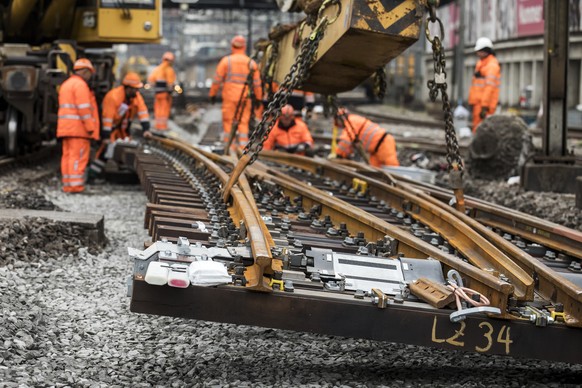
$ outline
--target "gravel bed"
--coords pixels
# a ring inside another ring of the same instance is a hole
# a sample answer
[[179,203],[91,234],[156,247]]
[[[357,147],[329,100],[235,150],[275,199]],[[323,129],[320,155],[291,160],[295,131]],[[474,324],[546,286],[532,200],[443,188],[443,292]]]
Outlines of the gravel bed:
[[129,300],[126,296],[126,280],[133,268],[127,256],[127,246],[141,247],[148,238],[143,228],[143,212],[146,199],[137,187],[105,184],[90,187],[86,195],[66,195],[60,192],[55,178],[43,185],[47,200],[68,211],[104,214],[108,244],[101,252],[93,253],[82,247],[62,256],[53,250],[34,261],[15,260],[10,266],[0,267],[0,387],[261,387],[265,386],[292,387],[416,387],[421,386],[488,387],[575,386],[582,381],[582,366],[540,361],[442,351],[422,347],[308,334],[261,328],[135,314],[129,312]]

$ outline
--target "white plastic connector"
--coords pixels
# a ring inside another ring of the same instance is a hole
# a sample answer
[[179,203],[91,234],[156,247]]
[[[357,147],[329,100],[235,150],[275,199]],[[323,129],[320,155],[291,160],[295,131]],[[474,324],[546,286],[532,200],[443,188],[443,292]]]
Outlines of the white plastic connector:
[[157,261],[153,261],[149,263],[148,268],[146,272],[145,279],[146,283],[153,285],[159,285],[161,286],[167,284],[168,280],[169,268],[169,264],[163,262]]
[[177,264],[173,264],[170,268],[168,279],[168,285],[179,288],[185,288],[189,287],[190,283],[188,267],[187,265]]

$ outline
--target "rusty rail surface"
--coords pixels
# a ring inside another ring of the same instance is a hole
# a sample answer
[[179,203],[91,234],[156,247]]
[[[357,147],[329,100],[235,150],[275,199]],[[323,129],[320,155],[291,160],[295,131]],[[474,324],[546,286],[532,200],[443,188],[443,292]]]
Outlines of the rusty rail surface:
[[[391,182],[393,186],[381,181],[356,172],[353,162],[347,169],[345,164],[338,164],[321,159],[311,159],[295,155],[283,154],[275,152],[263,151],[261,159],[284,163],[329,177],[330,179],[347,180],[360,179],[366,181],[370,188],[370,195],[385,200],[393,207],[397,207],[447,237],[452,245],[456,244],[458,249],[468,255],[473,255],[482,249],[492,252],[492,258],[497,264],[497,269],[504,268],[503,275],[508,276],[517,287],[520,281],[525,281],[526,291],[516,297],[527,300],[533,300],[534,278],[536,283],[536,291],[546,299],[563,304],[567,317],[567,323],[572,326],[582,326],[582,312],[580,308],[582,301],[582,290],[547,266],[507,241],[497,234],[464,214],[424,193],[415,186],[399,180],[392,175],[364,165],[361,170],[375,172],[375,176],[384,176],[386,181]],[[463,232],[456,230],[449,225],[445,228],[443,223],[449,215],[453,216],[454,222]],[[575,235],[576,231],[571,231],[566,228],[560,228],[569,232],[565,235]],[[536,225],[542,226],[544,221],[537,219]],[[482,262],[474,261],[473,264],[480,266]],[[478,243],[477,250],[472,242]],[[529,218],[522,215],[521,219]],[[486,241],[486,246],[481,245]]]
[[[234,186],[230,191],[230,195],[232,199],[232,206],[228,209],[233,219],[237,225],[243,223],[250,241],[252,251],[255,262],[251,269],[246,271],[245,276],[247,279],[247,288],[258,291],[265,292],[271,292],[272,288],[268,286],[268,282],[264,278],[265,273],[272,270],[272,264],[271,245],[268,236],[264,234],[265,228],[254,203],[248,199],[243,191],[238,186]],[[155,138],[156,141],[169,149],[177,150],[204,166],[204,168],[218,178],[224,186],[229,180],[228,174],[217,165],[205,156],[196,151],[194,148],[176,140],[160,138]]]
[[[262,152],[258,162],[236,172],[237,158],[233,155],[221,155],[174,140],[155,138],[135,154],[135,167],[148,199],[144,222],[156,250],[160,240],[183,245],[186,237],[194,247],[205,246],[230,252],[219,258],[233,280],[217,287],[154,285],[145,281],[147,268],[153,261],[176,262],[163,257],[163,251],[145,261],[135,256],[130,309],[135,312],[236,323],[432,346],[445,349],[528,357],[582,363],[578,349],[582,341],[580,326],[580,290],[545,265],[488,228],[482,220],[459,212],[447,205],[443,193],[437,195],[420,186],[356,163],[339,163],[272,152]],[[456,312],[451,306],[439,307],[405,296],[403,287],[398,305],[398,286],[393,297],[378,290],[361,294],[354,288],[343,290],[332,281],[314,278],[314,260],[329,260],[346,260],[359,268],[368,268],[360,275],[383,280],[372,268],[406,262],[434,266],[444,274],[457,271],[465,284],[490,299],[490,306],[499,308],[500,314],[493,314],[494,309],[469,311],[462,321],[452,319]],[[431,235],[439,237],[438,242],[428,241]],[[352,186],[350,190],[339,187],[339,183]],[[241,275],[247,282],[238,284]],[[178,263],[189,263],[185,257]]]
[[[448,267],[456,269],[471,279],[471,286],[495,302],[494,305],[503,311],[507,306],[507,298],[514,293],[513,287],[509,284],[493,277],[490,271],[481,271],[457,258],[446,253],[386,222],[365,212],[350,204],[329,196],[317,189],[309,186],[278,171],[270,169],[260,163],[256,163],[248,169],[250,174],[261,179],[270,181],[286,189],[290,195],[303,197],[304,203],[308,207],[315,205],[324,205],[322,213],[330,216],[335,225],[345,221],[349,230],[363,231],[369,240],[376,240],[388,235],[398,241],[398,250],[406,256],[417,257],[431,257],[440,261]],[[487,261],[494,259],[479,254],[484,251],[474,249],[476,244],[472,244],[473,250],[466,249],[465,253],[476,263],[481,265],[480,269],[489,270],[493,264]],[[531,300],[533,296],[533,279],[529,278],[528,291]],[[234,161],[214,156],[215,160],[234,164]],[[442,212],[436,216],[450,218],[446,213]],[[460,228],[450,233],[460,233]],[[483,239],[476,242],[486,244]],[[516,267],[512,270],[520,271],[520,267]],[[473,234],[473,238],[478,239],[479,237]],[[205,154],[210,157],[211,153],[207,152]],[[523,272],[519,274],[527,278]]]

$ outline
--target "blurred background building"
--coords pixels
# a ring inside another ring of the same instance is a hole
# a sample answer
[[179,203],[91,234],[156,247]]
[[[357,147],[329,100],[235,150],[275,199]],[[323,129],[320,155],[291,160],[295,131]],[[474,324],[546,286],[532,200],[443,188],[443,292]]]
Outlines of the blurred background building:
[[[477,59],[473,51],[475,41],[482,36],[489,37],[494,43],[496,54],[502,68],[500,103],[503,107],[512,107],[537,109],[542,98],[543,42],[544,23],[543,14],[543,0],[456,0],[441,2],[438,12],[445,29],[444,43],[447,57],[447,81],[450,87],[449,92],[452,101],[466,101],[469,86]],[[266,35],[275,24],[296,22],[304,17],[300,14],[284,13],[276,9],[275,0],[236,1],[232,0],[186,0],[190,3],[164,2],[163,25],[163,39],[161,45],[121,45],[117,47],[120,64],[133,63],[140,67],[139,72],[144,72],[143,67],[152,68],[159,63],[162,53],[169,50],[176,54],[176,69],[186,90],[203,90],[209,88],[218,60],[230,52],[229,41],[235,34],[242,34],[252,42]],[[423,103],[429,99],[425,81],[432,77],[433,61],[429,46],[421,33],[421,38],[403,54],[387,65],[387,101],[400,104]],[[582,16],[579,0],[568,0],[570,5],[570,51],[568,103],[573,108],[582,102]],[[430,28],[432,34],[438,33],[432,24]],[[236,3],[235,9],[226,9]],[[368,96],[371,88],[367,84]]]

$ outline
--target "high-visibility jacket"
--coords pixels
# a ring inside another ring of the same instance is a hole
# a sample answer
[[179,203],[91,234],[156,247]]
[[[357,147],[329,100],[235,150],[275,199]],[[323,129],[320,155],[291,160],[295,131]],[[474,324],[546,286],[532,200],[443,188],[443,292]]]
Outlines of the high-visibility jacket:
[[99,140],[99,117],[98,108],[94,94],[90,89],[86,81],[78,75],[73,74],[60,86],[57,131],[57,137],[61,138],[66,137],[75,137]]
[[237,124],[238,128],[236,138],[234,144],[239,147],[245,147],[249,140],[248,134],[252,107],[252,102],[250,99],[250,90],[245,85],[250,71],[253,70],[252,83],[252,87],[257,100],[262,100],[262,93],[260,75],[256,63],[244,54],[244,48],[232,48],[232,54],[224,57],[220,61],[217,67],[215,76],[209,94],[210,97],[216,96],[222,85],[222,107],[223,139],[228,139],[232,128],[239,102],[244,89],[244,94],[241,104],[242,112]]
[[294,119],[294,121],[288,129],[282,128],[278,119],[263,146],[263,149],[267,150],[280,149],[290,152],[294,152],[299,145],[303,143],[313,148],[313,139],[307,126],[301,119]]
[[128,135],[127,130],[131,121],[137,116],[142,123],[142,127],[147,122],[149,127],[149,115],[148,110],[143,98],[138,91],[136,95],[129,103],[126,100],[125,87],[122,85],[113,89],[106,94],[102,103],[102,125],[103,123],[102,134],[102,138],[108,138],[114,129],[120,129],[121,137],[125,137]]
[[162,63],[155,68],[152,72],[148,78],[148,82],[154,86],[154,93],[164,93],[166,92],[171,93],[173,88],[176,81],[176,74],[173,68],[168,61],[162,61]]
[[[244,54],[244,49],[232,48],[232,54],[224,57],[220,61],[217,67],[215,76],[209,94],[210,97],[216,96],[222,84],[222,100],[238,101],[239,100],[251,68],[254,72],[252,85],[256,100],[262,100],[262,93],[260,75],[256,63]],[[246,93],[248,97],[249,90],[247,88]],[[250,110],[250,103],[248,105]]]
[[488,108],[489,115],[496,110],[498,104],[500,83],[501,79],[500,66],[497,58],[491,54],[486,57],[478,61],[476,65],[471,87],[469,92],[468,103],[480,108],[484,107]]
[[392,135],[375,123],[364,117],[350,113],[344,121],[344,128],[340,136],[337,147],[336,152],[338,156],[346,158],[351,156],[354,152],[353,144],[356,139],[361,143],[363,148],[370,155],[370,164],[377,167],[384,165],[395,166],[399,166],[394,139]]

